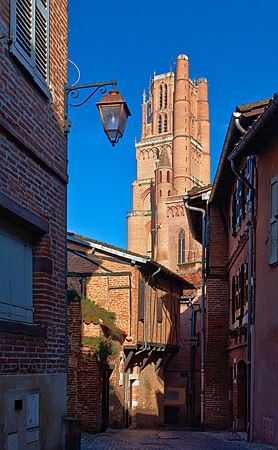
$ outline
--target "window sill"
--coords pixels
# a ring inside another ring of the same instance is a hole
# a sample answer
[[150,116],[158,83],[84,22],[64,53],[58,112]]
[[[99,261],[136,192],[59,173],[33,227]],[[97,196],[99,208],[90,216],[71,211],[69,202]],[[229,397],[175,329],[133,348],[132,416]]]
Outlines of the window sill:
[[39,337],[43,338],[47,338],[47,328],[39,325],[32,324],[28,324],[17,322],[4,320],[0,320],[0,332],[2,332],[12,334],[19,334],[29,336]]

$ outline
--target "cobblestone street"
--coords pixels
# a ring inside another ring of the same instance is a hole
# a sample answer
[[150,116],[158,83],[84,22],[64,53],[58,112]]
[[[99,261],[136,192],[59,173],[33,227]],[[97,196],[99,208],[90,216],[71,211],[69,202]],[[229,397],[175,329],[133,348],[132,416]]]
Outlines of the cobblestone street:
[[278,449],[274,446],[249,444],[236,433],[228,432],[223,432],[215,433],[167,429],[155,430],[129,429],[131,430],[108,430],[107,432],[94,435],[82,434],[82,443],[81,450],[123,450],[127,449],[138,450],[148,449],[158,450],[171,449],[180,450],[184,449],[189,450],[223,450],[238,449],[245,450],[252,449],[263,450]]

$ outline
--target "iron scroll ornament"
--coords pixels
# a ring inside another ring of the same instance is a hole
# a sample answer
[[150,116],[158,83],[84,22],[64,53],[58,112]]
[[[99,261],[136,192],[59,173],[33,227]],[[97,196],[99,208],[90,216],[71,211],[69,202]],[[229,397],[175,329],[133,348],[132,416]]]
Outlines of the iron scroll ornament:
[[[68,106],[75,107],[79,107],[83,105],[88,102],[93,95],[98,91],[103,95],[106,91],[106,87],[111,86],[115,87],[117,85],[117,81],[115,79],[105,82],[101,82],[89,84],[79,85],[65,85],[64,90],[64,131],[66,135],[70,132],[71,122],[68,117]],[[85,89],[94,89],[82,102],[77,103],[73,103],[69,102],[69,97],[75,100],[79,98],[80,94],[80,90]]]

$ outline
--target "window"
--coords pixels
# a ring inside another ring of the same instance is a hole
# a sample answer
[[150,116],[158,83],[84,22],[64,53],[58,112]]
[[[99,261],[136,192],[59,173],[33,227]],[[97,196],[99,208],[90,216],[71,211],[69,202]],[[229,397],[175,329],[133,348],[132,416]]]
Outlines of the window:
[[[254,156],[253,158],[252,156],[247,158],[246,163],[245,173],[245,177],[252,186],[253,184],[253,174],[254,160]],[[246,204],[247,204],[251,201],[252,191],[247,186],[246,188]]]
[[151,103],[149,103],[147,104],[146,115],[146,123],[149,124],[151,120]]
[[170,180],[170,171],[167,171],[167,181],[169,184]]
[[160,115],[158,117],[158,133],[161,133],[162,131],[162,119]]
[[243,181],[240,179],[237,180],[236,191],[233,193],[232,198],[232,235],[235,236],[243,218],[245,213],[245,207],[244,188]]
[[242,264],[237,273],[232,279],[232,288],[231,299],[232,307],[231,311],[232,317],[232,323],[235,323],[236,320],[241,320],[243,317],[245,312],[244,307],[247,302],[247,263]]
[[184,264],[185,262],[185,235],[184,230],[180,230],[178,237],[178,264]]
[[159,174],[159,181],[161,184],[162,180],[162,171],[160,171]]
[[0,318],[23,322],[32,323],[33,306],[32,301],[32,285],[33,269],[32,258],[33,254],[32,249],[32,234],[26,230],[19,227],[8,221],[1,218],[0,227],[0,275],[1,279],[0,286]]
[[163,103],[163,89],[162,85],[160,85],[159,90],[159,106],[161,110]]
[[144,322],[144,313],[145,295],[145,284],[143,279],[139,277],[138,282],[138,321]]
[[167,108],[168,94],[168,88],[166,84],[164,87],[164,108]]
[[165,115],[164,118],[164,132],[167,132],[168,127],[167,120],[167,115]]
[[278,262],[278,174],[275,177],[271,179],[270,184],[270,219],[269,240],[269,264],[274,264]]
[[49,82],[49,0],[13,0],[11,3],[11,38],[12,42],[10,48],[12,53],[29,72],[33,78],[43,91],[49,96],[49,92],[47,86]]

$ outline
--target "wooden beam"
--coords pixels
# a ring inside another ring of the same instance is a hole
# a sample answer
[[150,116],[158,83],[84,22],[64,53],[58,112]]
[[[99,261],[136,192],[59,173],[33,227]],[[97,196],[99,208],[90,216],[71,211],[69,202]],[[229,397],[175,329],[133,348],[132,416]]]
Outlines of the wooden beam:
[[146,366],[151,356],[151,354],[157,349],[154,347],[149,351],[148,356],[144,357],[143,359],[143,363],[141,367],[140,366],[140,371],[142,371]]
[[133,350],[129,351],[125,361],[124,368],[125,373],[128,370],[129,366],[130,363],[132,359],[135,354],[135,352],[136,351]]

